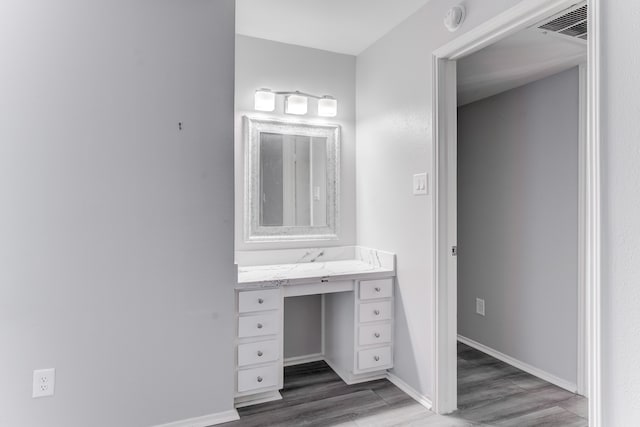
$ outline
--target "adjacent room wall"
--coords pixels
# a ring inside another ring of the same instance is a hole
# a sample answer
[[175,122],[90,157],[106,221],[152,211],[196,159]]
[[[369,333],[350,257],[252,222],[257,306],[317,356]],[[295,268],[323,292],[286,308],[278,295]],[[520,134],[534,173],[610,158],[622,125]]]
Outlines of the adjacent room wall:
[[[5,0],[0,3],[0,94],[0,425],[22,427],[144,427],[233,409],[233,288],[235,283],[233,257],[233,138],[234,0],[198,1],[142,0],[82,1]],[[31,399],[33,369],[56,368],[55,397]]]
[[518,0],[496,0],[492,1],[466,0],[467,20],[457,33],[448,33],[442,21],[448,9],[455,4],[448,0],[433,0],[357,57],[357,226],[358,244],[397,253],[397,283],[395,343],[395,366],[393,373],[426,397],[432,397],[433,381],[433,317],[432,306],[433,284],[433,217],[432,188],[427,196],[412,196],[412,177],[414,173],[428,172],[430,184],[433,180],[432,137],[432,52],[447,42],[519,2]]
[[640,2],[616,2],[600,0],[602,15],[601,77],[602,87],[601,109],[602,113],[602,254],[603,258],[602,273],[602,366],[604,426],[628,426],[637,424],[640,419],[640,366],[638,362],[640,351],[640,229],[640,90],[640,63],[637,56],[638,27],[637,23],[640,16]]
[[[489,98],[458,108],[458,333],[482,344],[575,385],[577,381],[578,167],[578,131],[579,85],[578,68],[569,70]],[[485,299],[485,317],[476,314],[475,298]]]
[[[235,144],[235,205],[236,209],[235,224],[235,243],[237,251],[355,245],[356,238],[355,209],[355,57],[351,56],[244,36],[236,35]],[[335,123],[341,125],[341,172],[340,223],[339,240],[262,243],[245,243],[243,232],[244,198],[244,143],[241,118],[245,115],[258,115],[323,123]],[[321,296],[306,296],[286,300],[284,338],[285,344],[285,357],[296,357],[321,353]],[[297,90],[318,95],[331,94],[338,100],[338,117],[328,119],[317,116],[317,103],[312,99],[309,103],[309,114],[303,117],[284,115],[284,97],[277,97],[276,110],[272,113],[257,113],[254,109],[254,92],[261,87],[279,91]],[[302,324],[309,335],[301,340],[298,331]]]

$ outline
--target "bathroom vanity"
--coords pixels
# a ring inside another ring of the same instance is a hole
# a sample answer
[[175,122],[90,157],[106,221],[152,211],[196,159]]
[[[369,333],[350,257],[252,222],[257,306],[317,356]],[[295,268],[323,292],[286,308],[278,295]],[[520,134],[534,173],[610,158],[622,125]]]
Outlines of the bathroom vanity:
[[[348,384],[383,378],[393,366],[393,347],[395,254],[357,246],[335,246],[316,249],[290,249],[304,242],[324,241],[322,246],[327,246],[327,242],[340,240],[341,148],[340,127],[333,124],[258,116],[243,117],[245,165],[244,186],[244,246],[257,245],[256,249],[236,252],[236,262],[239,267],[235,297],[235,403],[237,407],[281,399],[279,391],[283,386],[284,365],[294,363],[291,359],[285,361],[284,344],[285,298],[319,294],[320,320],[317,311],[309,314],[314,330],[295,331],[319,343],[320,353],[294,358],[297,363],[323,359]],[[287,319],[287,328],[296,328],[296,316]],[[282,249],[260,250],[263,245]]]
[[323,326],[322,331],[322,357],[346,383],[351,384],[385,377],[387,369],[393,367],[393,343],[395,254],[353,246],[310,250],[281,250],[238,253],[236,257],[239,267],[236,291],[236,379],[235,402],[238,407],[280,399],[279,391],[283,386],[283,346],[284,298],[306,295],[322,295]]

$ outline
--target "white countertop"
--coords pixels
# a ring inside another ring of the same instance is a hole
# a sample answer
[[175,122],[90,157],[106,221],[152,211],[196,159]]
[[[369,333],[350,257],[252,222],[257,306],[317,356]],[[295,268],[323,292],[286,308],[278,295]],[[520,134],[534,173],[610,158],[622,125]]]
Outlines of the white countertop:
[[238,286],[243,288],[248,287],[276,287],[317,282],[323,279],[327,281],[383,278],[395,276],[395,269],[373,264],[356,259],[339,260],[320,262],[310,262],[256,266],[243,266],[238,268]]

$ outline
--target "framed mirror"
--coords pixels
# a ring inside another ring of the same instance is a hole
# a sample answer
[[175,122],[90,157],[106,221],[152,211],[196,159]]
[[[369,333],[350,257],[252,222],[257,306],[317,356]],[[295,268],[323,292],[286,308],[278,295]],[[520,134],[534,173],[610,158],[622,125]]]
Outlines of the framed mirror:
[[338,238],[339,213],[340,139],[340,129],[338,125],[317,124],[273,119],[257,118],[244,116],[245,151],[245,241],[330,240]]

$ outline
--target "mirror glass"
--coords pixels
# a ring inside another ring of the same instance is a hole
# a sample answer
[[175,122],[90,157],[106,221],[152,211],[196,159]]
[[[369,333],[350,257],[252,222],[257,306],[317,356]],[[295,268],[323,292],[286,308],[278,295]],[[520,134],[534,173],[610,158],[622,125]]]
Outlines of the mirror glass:
[[260,136],[260,226],[326,226],[326,195],[327,173],[326,162],[327,138],[298,135],[287,135],[263,132]]
[[245,241],[303,240],[337,239],[339,205],[339,127],[334,125],[304,123],[282,120],[245,117],[246,168],[245,173]]

